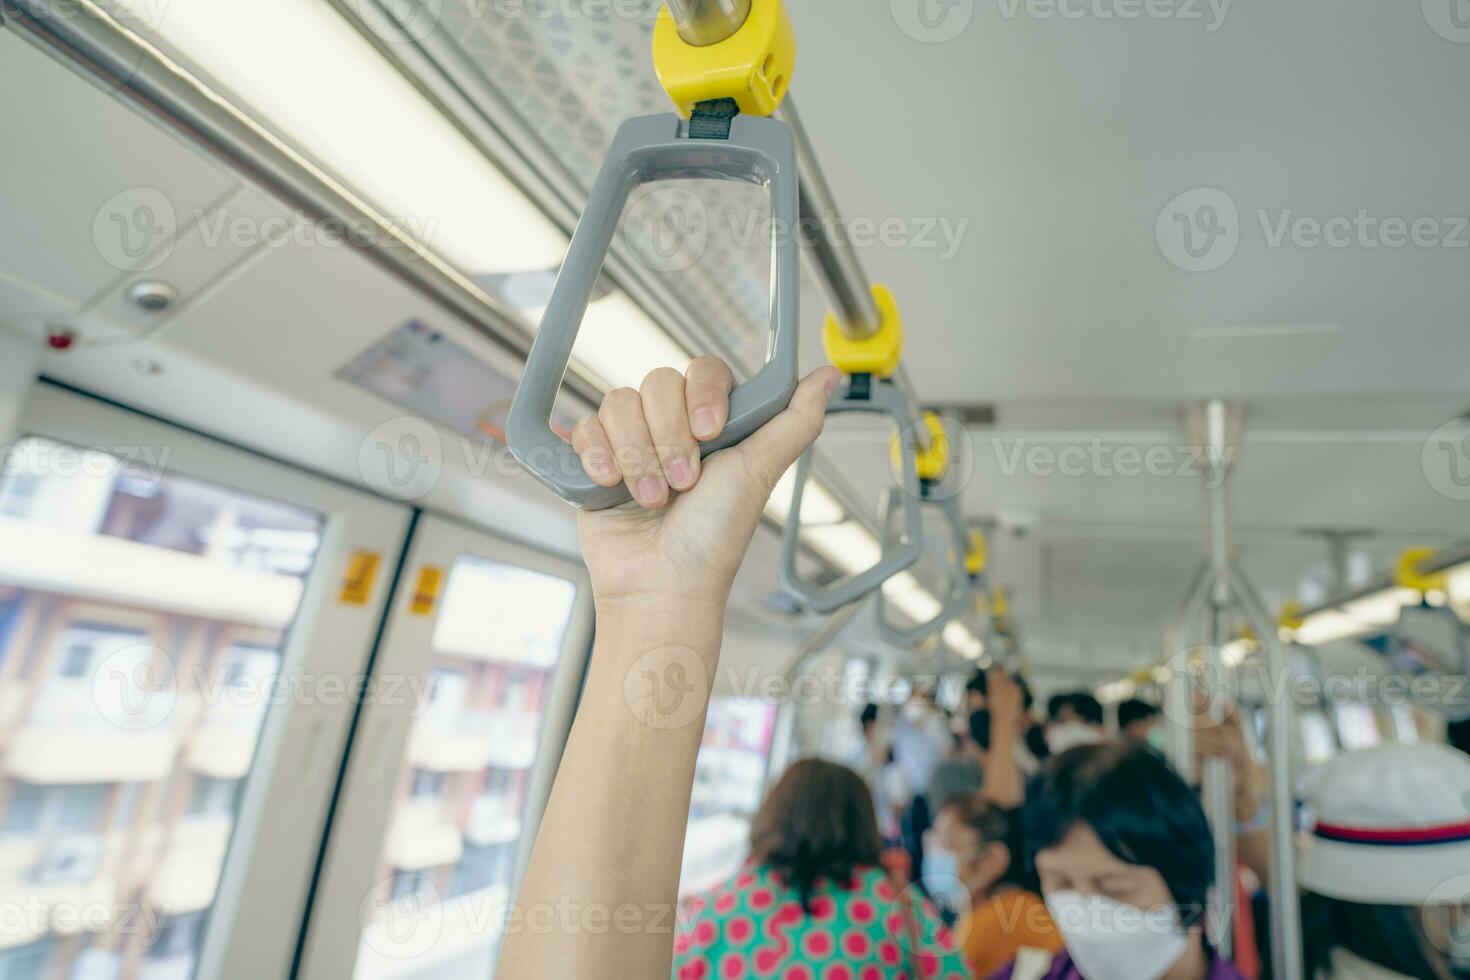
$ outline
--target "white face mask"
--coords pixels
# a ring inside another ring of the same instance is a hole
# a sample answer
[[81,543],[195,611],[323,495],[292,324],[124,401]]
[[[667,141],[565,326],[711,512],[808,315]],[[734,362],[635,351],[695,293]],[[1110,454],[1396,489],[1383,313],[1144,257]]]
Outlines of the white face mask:
[[1080,722],[1065,722],[1048,727],[1045,737],[1050,752],[1054,755],[1058,755],[1076,746],[1096,744],[1104,741],[1104,736],[1096,727]]
[[1067,950],[1082,976],[1089,980],[1158,980],[1186,953],[1190,937],[1181,927],[1176,910],[1172,906],[1147,911],[1100,896],[1084,896],[1072,890],[1046,894],[1046,904],[1065,942]]

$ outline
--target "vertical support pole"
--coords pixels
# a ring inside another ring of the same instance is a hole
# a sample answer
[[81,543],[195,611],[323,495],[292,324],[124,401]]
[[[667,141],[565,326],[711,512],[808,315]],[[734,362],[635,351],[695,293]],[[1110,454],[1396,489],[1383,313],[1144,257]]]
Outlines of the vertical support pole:
[[1194,749],[1193,730],[1189,722],[1193,715],[1191,682],[1183,662],[1185,627],[1198,615],[1200,604],[1212,589],[1212,567],[1207,560],[1197,572],[1173,618],[1165,630],[1165,661],[1172,671],[1165,685],[1163,711],[1166,723],[1167,755],[1172,765],[1186,781],[1193,781],[1194,768],[1193,761]]
[[[1216,399],[1205,406],[1204,428],[1208,443],[1205,469],[1208,531],[1208,558],[1212,573],[1204,656],[1210,658],[1202,673],[1206,679],[1224,680],[1222,647],[1231,641],[1231,609],[1232,597],[1229,510],[1230,446],[1226,403]],[[1213,758],[1204,761],[1201,776],[1202,799],[1214,842],[1215,883],[1209,901],[1215,944],[1223,956],[1233,959],[1233,913],[1235,902],[1236,851],[1235,846],[1234,775],[1228,760]],[[1225,707],[1218,692],[1205,692],[1210,708],[1210,720],[1217,725],[1225,721]]]
[[[1295,798],[1292,779],[1292,730],[1296,723],[1293,700],[1288,696],[1268,699],[1268,746],[1271,875],[1269,893],[1272,925],[1271,942],[1274,979],[1279,980],[1302,980],[1304,973],[1299,898],[1296,885],[1295,845]],[[1237,567],[1233,582],[1233,590],[1253,629],[1265,644],[1268,678],[1284,678],[1288,667],[1286,651],[1264,604]]]

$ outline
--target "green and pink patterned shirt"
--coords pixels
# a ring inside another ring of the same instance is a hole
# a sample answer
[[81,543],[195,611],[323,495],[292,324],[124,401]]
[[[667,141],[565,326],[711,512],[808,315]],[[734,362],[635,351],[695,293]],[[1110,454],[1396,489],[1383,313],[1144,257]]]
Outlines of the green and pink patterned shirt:
[[880,868],[858,868],[846,888],[820,884],[813,894],[810,915],[802,910],[796,891],[783,883],[769,868],[749,866],[714,891],[691,900],[681,915],[675,942],[674,979],[684,980],[913,980],[912,967],[916,959],[922,980],[971,980],[954,939],[930,903],[907,895],[920,938],[917,958],[910,955],[910,928],[897,893],[886,873]]

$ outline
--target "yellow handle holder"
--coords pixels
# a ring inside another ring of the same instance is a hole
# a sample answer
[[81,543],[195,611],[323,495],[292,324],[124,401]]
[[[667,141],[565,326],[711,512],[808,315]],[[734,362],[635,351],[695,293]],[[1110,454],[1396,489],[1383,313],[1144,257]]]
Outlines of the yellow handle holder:
[[[941,418],[935,412],[927,411],[923,415],[923,424],[929,434],[929,444],[926,448],[921,441],[915,440],[916,468],[920,480],[929,483],[940,483],[948,473],[950,462],[950,449],[948,435]],[[900,469],[901,457],[899,434],[895,434],[890,443],[890,460],[896,472]]]
[[1422,566],[1434,558],[1436,552],[1434,548],[1421,547],[1407,550],[1401,555],[1396,565],[1393,578],[1398,586],[1415,590],[1424,596],[1432,592],[1445,593],[1448,589],[1448,572],[1426,573],[1422,571]]
[[683,116],[689,117],[698,103],[721,99],[734,99],[742,113],[759,116],[772,116],[788,90],[796,62],[796,33],[781,0],[753,0],[746,22],[730,38],[715,44],[695,47],[681,38],[667,6],[660,10],[653,32],[653,60],[660,82]]
[[849,338],[843,333],[836,315],[829,313],[825,321],[823,332],[824,349],[831,363],[848,375],[868,374],[878,379],[887,379],[897,372],[901,361],[904,339],[903,321],[896,301],[891,291],[885,286],[875,284],[870,288],[881,319],[878,329],[872,336],[860,339]]
[[1278,617],[1278,626],[1280,630],[1289,633],[1301,629],[1305,622],[1303,614],[1305,610],[1302,603],[1297,601],[1290,601],[1283,606]]
[[991,590],[988,603],[988,610],[994,631],[1001,635],[1008,635],[1010,630],[1009,615],[1009,600],[1007,591],[1002,587],[998,586]]
[[986,537],[979,531],[970,531],[970,547],[966,556],[966,571],[972,579],[978,578],[985,570],[988,557],[988,547]]

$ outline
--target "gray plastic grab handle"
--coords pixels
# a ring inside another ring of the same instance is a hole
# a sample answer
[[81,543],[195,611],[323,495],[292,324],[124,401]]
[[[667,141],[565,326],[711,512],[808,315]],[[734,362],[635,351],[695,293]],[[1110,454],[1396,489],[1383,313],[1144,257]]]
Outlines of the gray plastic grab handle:
[[768,361],[758,373],[731,393],[729,420],[720,436],[700,446],[704,456],[741,442],[786,408],[798,382],[799,245],[794,233],[798,222],[798,176],[794,141],[787,124],[775,119],[741,115],[733,119],[729,139],[689,139],[686,122],[672,113],[630,119],[619,129],[574,236],[531,350],[507,420],[507,443],[512,453],[527,471],[571,504],[590,510],[607,509],[631,499],[625,485],[602,488],[589,479],[573,449],[550,428],[550,418],[587,308],[630,193],[643,183],[688,178],[736,180],[769,187],[773,235],[771,287],[771,337]]
[[[919,504],[921,487],[917,472],[916,451],[912,438],[901,438],[901,485],[890,493],[888,509],[903,508],[907,534],[885,536],[884,551],[878,563],[865,571],[822,585],[800,577],[797,567],[801,528],[800,516],[803,497],[810,473],[812,451],[808,451],[798,460],[791,505],[784,528],[780,576],[783,589],[814,611],[826,614],[864,597],[893,576],[915,564],[921,555],[922,528]],[[910,400],[906,394],[886,381],[872,381],[868,399],[854,399],[849,378],[828,398],[827,415],[863,412],[890,415],[903,434],[909,432],[913,423]]]
[[[956,617],[964,614],[972,605],[975,585],[968,573],[966,558],[969,546],[969,538],[964,524],[957,493],[950,493],[941,498],[934,498],[926,487],[923,493],[923,505],[941,509],[946,519],[947,529],[951,537],[949,549],[951,568],[947,595],[940,612],[930,620],[907,629],[894,626],[887,614],[887,601],[881,590],[878,595],[876,613],[880,634],[891,643],[905,646],[918,643],[941,629]],[[894,508],[891,502],[885,518],[885,540],[891,535],[895,516]]]

